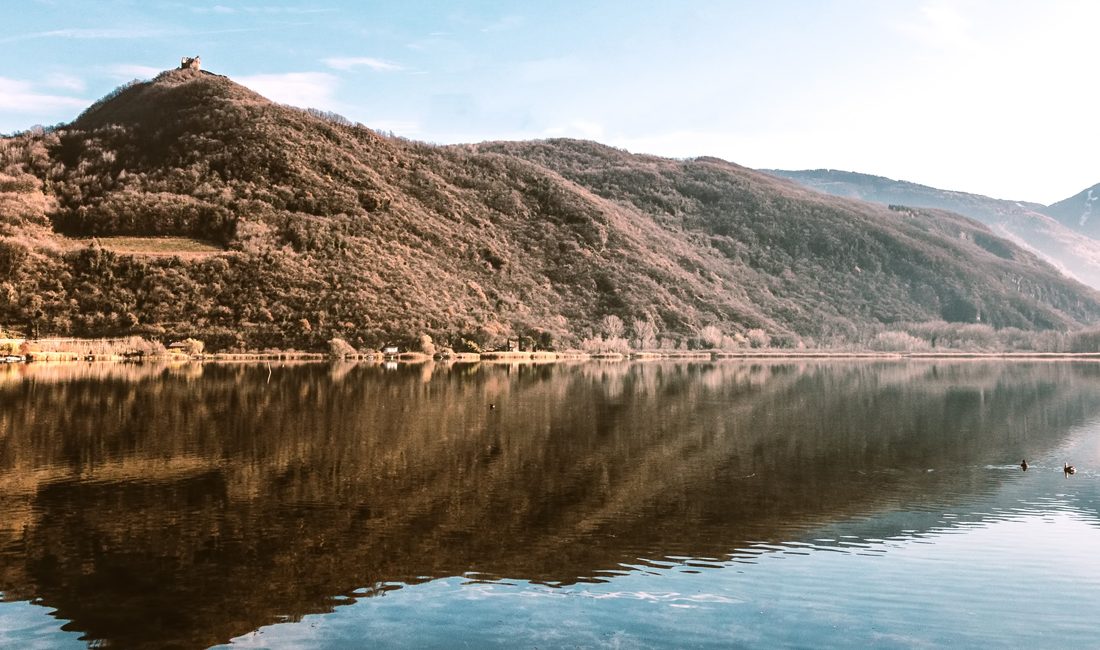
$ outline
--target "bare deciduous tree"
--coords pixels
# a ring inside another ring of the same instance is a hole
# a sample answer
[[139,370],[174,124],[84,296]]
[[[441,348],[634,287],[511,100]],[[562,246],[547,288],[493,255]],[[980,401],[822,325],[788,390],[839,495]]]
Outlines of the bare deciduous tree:
[[612,315],[606,315],[601,321],[601,327],[607,339],[615,339],[623,337],[625,327],[623,322],[618,316]]
[[708,348],[713,349],[719,348],[721,346],[723,338],[723,333],[717,326],[709,325],[702,328],[699,333],[700,338]]
[[751,347],[756,348],[761,348],[768,347],[771,342],[771,338],[763,329],[755,328],[749,330],[745,333]]
[[632,321],[631,326],[639,348],[642,349],[650,349],[655,347],[656,342],[657,328],[655,323],[649,318],[643,319],[639,318]]

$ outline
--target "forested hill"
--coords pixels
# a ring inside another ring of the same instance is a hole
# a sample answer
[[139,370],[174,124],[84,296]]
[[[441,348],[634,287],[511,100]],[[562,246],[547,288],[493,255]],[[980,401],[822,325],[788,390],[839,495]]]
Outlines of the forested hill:
[[763,170],[770,174],[791,179],[807,187],[833,195],[888,204],[945,209],[970,217],[988,225],[995,233],[1022,244],[1059,268],[1066,274],[1096,289],[1100,289],[1100,238],[1096,220],[1089,221],[1093,193],[1100,199],[1100,186],[1048,207],[1035,203],[997,199],[975,194],[947,190],[866,174],[827,169],[797,171]]
[[761,328],[779,345],[853,340],[891,323],[945,320],[1033,330],[1074,328],[1100,318],[1100,297],[974,221],[935,210],[892,211],[882,206],[824,196],[714,158],[679,161],[630,154],[593,143],[568,140],[439,147],[383,136],[338,116],[277,105],[222,76],[177,69],[111,93],[67,126],[18,134],[0,142],[0,326],[60,335],[145,334],[165,338],[194,335],[216,348],[321,347],[334,336],[360,347],[407,342],[426,332],[443,344],[473,343],[490,347],[521,335],[567,347],[597,333],[603,316],[651,322],[665,343],[687,343],[709,324],[731,337]]

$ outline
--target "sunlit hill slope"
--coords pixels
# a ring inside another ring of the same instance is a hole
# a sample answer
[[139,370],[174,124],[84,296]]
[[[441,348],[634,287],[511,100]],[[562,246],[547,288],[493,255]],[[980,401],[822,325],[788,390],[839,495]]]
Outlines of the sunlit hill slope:
[[1100,317],[1100,296],[972,220],[936,210],[904,210],[826,196],[717,159],[672,160],[630,154],[594,143],[566,140],[439,147],[385,136],[333,115],[278,105],[220,75],[177,69],[110,94],[71,123],[49,131],[33,130],[0,141],[0,326],[20,330],[35,324],[43,334],[80,335],[139,333],[165,338],[189,335],[207,340],[208,348],[320,347],[337,335],[360,347],[409,342],[425,332],[444,344],[498,345],[520,335],[567,347],[594,333],[605,315],[652,320],[667,343],[687,344],[708,324],[732,335],[760,327],[779,345],[854,340],[889,323],[941,320],[1034,330],[1076,328]]

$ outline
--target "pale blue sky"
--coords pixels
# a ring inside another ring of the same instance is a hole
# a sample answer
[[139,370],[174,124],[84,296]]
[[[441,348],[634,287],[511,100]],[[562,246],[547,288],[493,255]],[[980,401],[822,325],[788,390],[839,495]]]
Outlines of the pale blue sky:
[[0,64],[0,133],[70,120],[84,107],[123,82],[178,65],[179,56],[201,54],[206,69],[227,75],[279,101],[335,111],[374,128],[436,143],[566,136],[587,138],[637,151],[678,157],[712,155],[752,167],[848,169],[1010,199],[1053,203],[1100,181],[1100,130],[1093,128],[1100,92],[1094,85],[1095,31],[1100,25],[1100,3],[1090,1],[934,0],[741,1],[677,2],[642,0],[433,2],[267,1],[0,0],[6,20],[0,39],[7,52]]

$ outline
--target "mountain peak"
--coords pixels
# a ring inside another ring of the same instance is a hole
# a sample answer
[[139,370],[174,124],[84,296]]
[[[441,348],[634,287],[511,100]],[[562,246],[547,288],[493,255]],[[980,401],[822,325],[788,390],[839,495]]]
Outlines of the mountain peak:
[[1096,184],[1071,197],[1050,205],[1041,211],[1046,214],[1073,229],[1095,238],[1100,236],[1100,184]]
[[[210,79],[216,78],[230,80],[227,76],[218,74],[211,71],[193,67],[181,67],[180,68],[170,69],[160,73],[153,79],[153,83],[175,85],[195,80]],[[240,85],[233,82],[236,85]]]
[[81,129],[93,129],[109,124],[150,124],[163,121],[178,112],[196,108],[213,107],[226,102],[271,104],[270,100],[222,75],[190,65],[164,71],[149,81],[134,81],[119,87],[96,102],[75,119],[71,126]]

